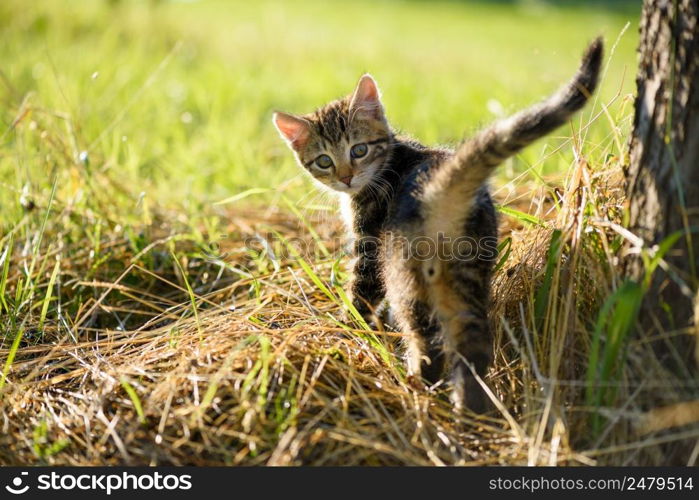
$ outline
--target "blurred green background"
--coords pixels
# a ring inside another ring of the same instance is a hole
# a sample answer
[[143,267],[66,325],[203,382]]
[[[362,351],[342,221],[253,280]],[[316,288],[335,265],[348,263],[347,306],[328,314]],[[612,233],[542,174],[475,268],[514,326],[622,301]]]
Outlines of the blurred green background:
[[[253,187],[287,189],[293,198],[300,199],[309,187],[270,122],[273,108],[305,113],[333,98],[349,93],[362,72],[372,72],[382,89],[388,114],[394,126],[428,143],[454,143],[477,126],[543,98],[573,74],[585,45],[598,34],[605,36],[611,61],[600,94],[605,103],[620,93],[609,110],[613,120],[597,119],[587,140],[602,143],[629,124],[640,2],[444,1],[199,1],[3,0],[0,4],[0,84],[2,132],[0,145],[0,226],[5,233],[21,219],[28,203],[46,206],[53,180],[57,178],[56,200],[81,212],[99,213],[113,221],[144,218],[144,205],[172,208],[190,216],[212,210],[212,203]],[[569,149],[539,162],[556,137],[531,147],[500,172],[497,182],[504,183],[533,164],[526,178],[564,173],[572,157]],[[611,55],[611,48],[628,22],[629,26]],[[602,109],[597,104],[583,120]]]

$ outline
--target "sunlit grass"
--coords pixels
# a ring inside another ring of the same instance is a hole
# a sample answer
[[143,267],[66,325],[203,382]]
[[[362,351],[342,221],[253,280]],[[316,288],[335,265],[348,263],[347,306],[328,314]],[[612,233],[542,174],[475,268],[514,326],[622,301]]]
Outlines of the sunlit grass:
[[[634,7],[607,9],[577,1],[558,8],[543,2],[318,2],[12,1],[0,2],[0,118],[2,122],[0,158],[0,404],[10,427],[0,438],[0,463],[99,464],[517,464],[663,463],[660,443],[698,438],[694,428],[642,436],[635,425],[651,406],[676,403],[697,387],[665,372],[645,344],[629,336],[639,287],[626,284],[614,259],[624,237],[613,230],[624,223],[620,175],[631,116],[637,18]],[[568,125],[504,164],[493,181],[503,226],[492,313],[497,359],[487,380],[502,403],[493,418],[454,414],[442,384],[429,391],[407,385],[397,341],[401,334],[386,328],[370,329],[343,292],[342,232],[331,199],[313,192],[269,122],[273,108],[302,113],[350,91],[365,70],[377,77],[393,125],[426,142],[452,144],[481,124],[541,99],[570,76],[586,43],[600,33],[606,37],[608,67],[596,100]]]
[[[60,175],[59,200],[99,211],[101,216],[129,224],[143,222],[148,206],[174,206],[190,214],[199,214],[213,203],[246,188],[286,186],[296,198],[304,187],[291,158],[269,123],[275,107],[303,113],[350,91],[363,71],[371,71],[382,86],[386,107],[394,125],[429,143],[452,143],[481,124],[541,98],[568,78],[587,42],[599,33],[614,41],[627,21],[633,25],[620,42],[601,96],[630,92],[634,70],[635,18],[599,9],[532,7],[499,5],[423,2],[128,2],[40,2],[5,2],[0,8],[5,104],[2,115],[7,128],[17,119],[18,124],[2,138],[13,154],[1,157],[0,172],[8,184],[2,195],[4,228],[21,218],[18,198],[26,186],[28,197],[43,199],[52,176]],[[503,171],[502,179],[537,162],[547,148],[542,141]],[[560,171],[571,157],[567,154],[554,155],[534,168],[539,174]],[[589,136],[592,141],[610,133],[607,125],[601,122]],[[106,181],[90,180],[90,176],[106,177]]]

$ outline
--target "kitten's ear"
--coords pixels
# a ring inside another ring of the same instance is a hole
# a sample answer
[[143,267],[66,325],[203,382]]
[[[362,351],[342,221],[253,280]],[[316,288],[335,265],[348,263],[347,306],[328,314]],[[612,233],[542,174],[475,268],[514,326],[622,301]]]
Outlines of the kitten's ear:
[[368,74],[364,74],[360,79],[355,90],[351,100],[350,108],[359,112],[367,114],[377,119],[383,119],[383,108],[380,99],[380,92],[376,83],[372,76]]
[[300,117],[282,112],[276,111],[273,115],[273,121],[282,138],[289,144],[291,148],[297,151],[305,145],[310,135],[310,123],[306,120]]

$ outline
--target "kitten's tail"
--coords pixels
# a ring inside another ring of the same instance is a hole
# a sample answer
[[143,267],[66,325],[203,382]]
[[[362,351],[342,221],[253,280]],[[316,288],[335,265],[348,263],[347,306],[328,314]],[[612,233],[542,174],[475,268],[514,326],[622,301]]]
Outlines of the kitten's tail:
[[478,191],[497,165],[529,144],[564,124],[572,114],[582,108],[596,87],[603,55],[603,43],[601,38],[597,38],[589,46],[585,52],[579,69],[569,83],[547,99],[506,119],[496,122],[461,145],[455,156],[440,167],[425,187],[424,196],[425,205],[430,213],[429,219],[453,219],[455,205],[459,205],[459,213],[463,211],[463,202],[469,204],[466,216],[470,211],[470,207]]

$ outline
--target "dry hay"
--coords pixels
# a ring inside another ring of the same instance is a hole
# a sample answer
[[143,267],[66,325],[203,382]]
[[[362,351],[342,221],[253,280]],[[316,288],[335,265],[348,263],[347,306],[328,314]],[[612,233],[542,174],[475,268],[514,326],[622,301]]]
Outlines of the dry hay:
[[[272,233],[309,242],[311,223],[330,250],[310,263],[326,285],[334,280],[338,225],[300,220],[277,207],[232,213],[229,235],[209,257],[181,250],[176,264],[168,251],[188,243],[176,243],[175,230],[161,228],[145,238],[153,243],[138,251],[123,238],[110,241],[113,266],[123,265],[116,280],[88,279],[89,255],[65,265],[63,307],[82,298],[72,320],[48,324],[42,336],[28,324],[1,397],[0,464],[121,465],[186,465],[421,465],[650,463],[663,463],[663,443],[699,437],[696,426],[644,437],[633,429],[660,390],[644,383],[661,374],[663,367],[644,365],[648,350],[633,349],[628,377],[639,377],[620,389],[620,407],[608,414],[610,425],[595,443],[584,435],[591,409],[581,407],[581,368],[584,364],[589,324],[583,316],[610,286],[584,244],[574,245],[577,198],[571,196],[556,225],[565,229],[565,262],[572,262],[579,250],[577,269],[586,268],[588,273],[565,277],[565,265],[559,266],[561,302],[547,315],[550,322],[573,318],[567,326],[549,325],[546,339],[532,336],[533,297],[540,281],[550,240],[550,228],[505,228],[512,241],[512,255],[495,277],[493,319],[497,339],[496,362],[487,380],[505,406],[496,416],[456,415],[450,406],[443,387],[417,389],[405,383],[396,331],[367,332],[342,322],[341,306],[326,295],[292,256],[251,252],[249,238],[265,239]],[[675,394],[674,401],[687,397],[687,391]],[[193,287],[195,311],[187,286]],[[148,255],[151,270],[141,263]]]

